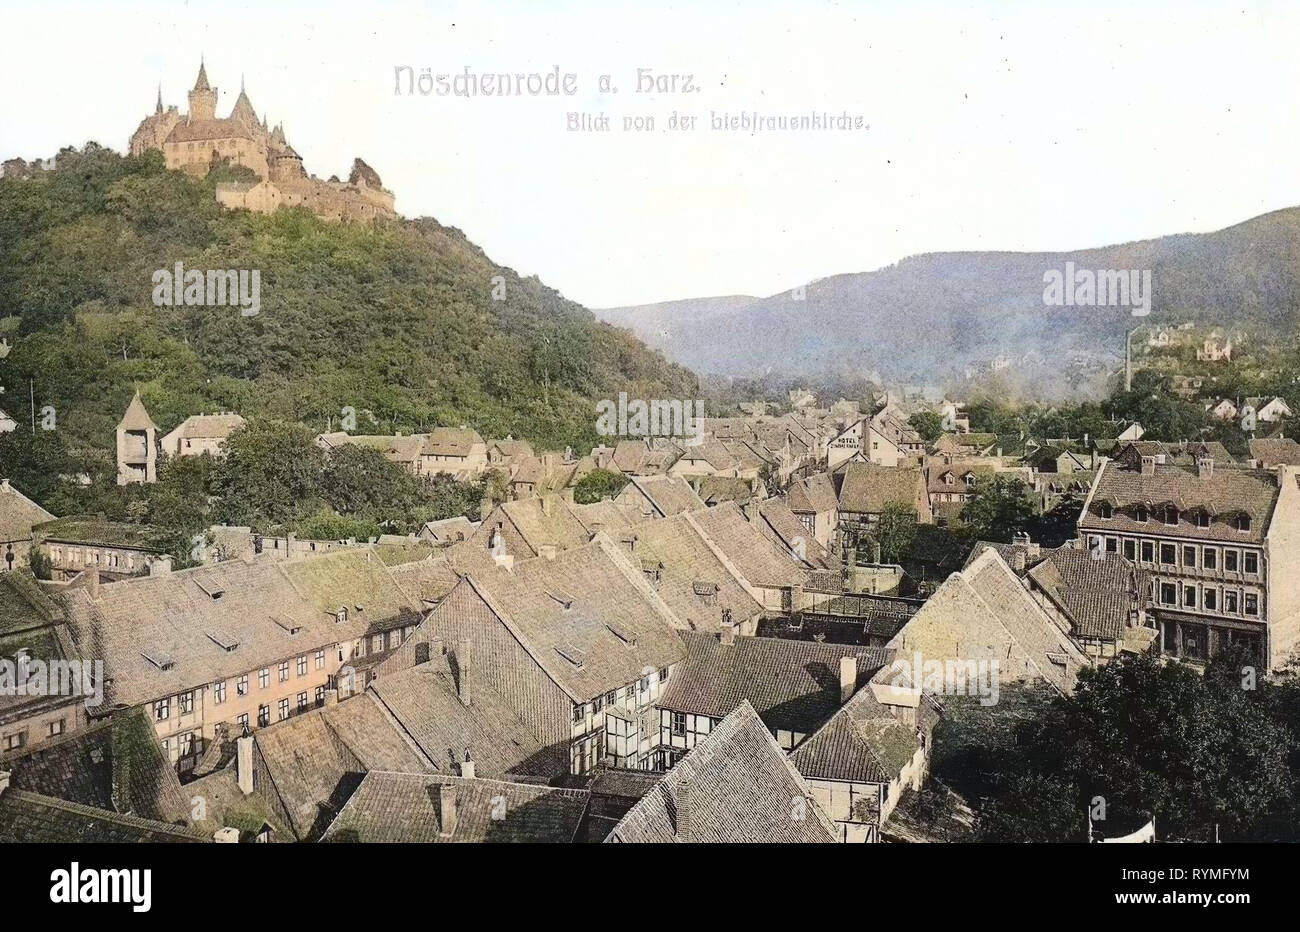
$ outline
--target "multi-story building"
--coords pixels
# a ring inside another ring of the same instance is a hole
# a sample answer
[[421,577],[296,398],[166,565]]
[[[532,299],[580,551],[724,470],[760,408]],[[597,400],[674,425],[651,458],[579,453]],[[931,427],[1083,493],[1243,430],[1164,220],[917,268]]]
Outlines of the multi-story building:
[[1077,524],[1084,545],[1096,554],[1119,553],[1145,571],[1150,581],[1150,598],[1160,634],[1159,649],[1167,656],[1205,663],[1229,643],[1245,645],[1271,670],[1283,664],[1300,638],[1300,488],[1297,468],[1279,464],[1273,471],[1224,465],[1203,454],[1193,464],[1156,455],[1144,455],[1125,462],[1103,461]]
[[659,729],[655,701],[686,651],[676,629],[687,626],[655,591],[642,570],[602,533],[592,543],[556,554],[515,562],[504,554],[497,566],[467,575],[425,619],[407,643],[377,668],[379,687],[390,674],[425,663],[444,650],[452,653],[458,679],[469,684],[481,679],[506,702],[549,752],[566,752],[571,774],[584,774],[603,762],[616,767],[649,769]]

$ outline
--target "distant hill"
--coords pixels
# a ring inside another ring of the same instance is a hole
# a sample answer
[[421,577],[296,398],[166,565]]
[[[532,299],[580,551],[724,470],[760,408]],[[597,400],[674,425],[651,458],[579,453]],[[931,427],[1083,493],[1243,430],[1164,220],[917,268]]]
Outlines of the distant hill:
[[[265,215],[223,210],[213,201],[220,168],[201,181],[164,168],[160,153],[128,158],[92,144],[60,153],[57,169],[24,179],[0,178],[0,331],[14,348],[0,366],[4,409],[26,423],[30,378],[37,411],[48,405],[57,413],[57,437],[66,449],[105,453],[113,447],[113,430],[137,384],[154,419],[164,431],[199,411],[230,410],[302,422],[315,430],[338,424],[343,406],[356,409],[359,432],[414,431],[435,426],[469,424],[488,437],[514,433],[543,446],[586,445],[595,439],[595,401],[626,391],[634,397],[697,397],[697,378],[538,281],[496,264],[458,230],[429,218],[364,225],[326,222],[301,209]],[[246,317],[232,307],[156,307],[152,299],[154,271],[172,270],[178,261],[187,269],[259,270],[261,313]]]
[[[1032,253],[938,253],[915,256],[876,271],[839,275],[808,284],[803,302],[786,292],[761,299],[711,298],[597,311],[602,319],[628,326],[651,346],[698,372],[743,377],[772,369],[795,374],[842,374],[875,370],[890,381],[935,384],[964,380],[968,369],[986,373],[1000,355],[1010,364],[999,376],[1042,398],[1096,396],[1103,391],[1106,375],[1122,363],[1124,332],[1135,325],[1190,320],[1203,324],[1295,332],[1300,308],[1300,208],[1287,208],[1214,233],[1173,235],[1151,240],[1072,252]],[[1150,317],[1134,318],[1123,308],[1046,307],[1043,298],[1043,274],[1050,269],[1063,270],[1069,260],[1079,269],[1151,269],[1154,292]]]

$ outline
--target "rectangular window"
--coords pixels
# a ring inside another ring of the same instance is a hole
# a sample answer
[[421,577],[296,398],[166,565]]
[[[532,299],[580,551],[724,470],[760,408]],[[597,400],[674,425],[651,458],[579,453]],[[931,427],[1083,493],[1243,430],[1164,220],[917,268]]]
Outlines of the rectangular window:
[[316,687],[315,694],[315,700],[318,707],[324,705],[326,692],[325,686],[321,685]]
[[1143,541],[1141,544],[1141,560],[1148,563],[1154,562],[1154,546],[1152,542],[1148,541]]
[[1238,569],[1238,552],[1233,550],[1225,550],[1224,556],[1225,569],[1230,572],[1236,572]]
[[672,712],[671,726],[673,735],[686,735],[686,714],[682,712]]
[[663,668],[658,671],[658,676],[660,683],[664,682],[668,679],[669,673],[668,668]]
[[249,690],[249,680],[248,675],[241,675],[237,680],[237,695],[244,696],[248,694]]
[[1176,547],[1172,544],[1160,544],[1160,563],[1167,565],[1174,565],[1176,562]]
[[574,724],[581,724],[585,719],[585,705],[581,704],[576,704],[573,708],[573,720]]
[[1184,566],[1191,567],[1195,567],[1197,562],[1196,559],[1196,548],[1193,546],[1183,546],[1183,560]]
[[304,691],[297,694],[297,708],[300,713],[306,711],[308,707],[308,693]]
[[1193,608],[1196,607],[1197,601],[1197,590],[1193,587],[1190,586],[1183,589],[1184,599],[1184,606]]
[[1259,611],[1258,600],[1258,595],[1254,593],[1246,593],[1244,596],[1244,609],[1246,615],[1258,615]]
[[285,696],[278,701],[278,721],[284,721],[290,716],[290,700]]
[[1244,555],[1244,569],[1247,574],[1258,574],[1258,554],[1254,552],[1246,552]]
[[241,730],[246,730],[249,725],[249,713],[242,713],[237,716],[236,723],[240,726]]
[[64,733],[65,729],[65,719],[59,719],[48,723],[48,737],[56,737]]
[[1204,608],[1208,610],[1217,610],[1217,591],[1213,589],[1205,589],[1203,596],[1203,600]]
[[7,751],[17,750],[25,746],[26,740],[26,732],[15,732],[4,737],[4,749]]
[[260,727],[264,727],[270,724],[270,706],[265,704],[259,704],[258,713],[258,724]]
[[1124,542],[1124,555],[1126,559],[1135,560],[1136,556],[1136,543],[1131,539],[1126,539]]
[[1207,547],[1203,552],[1203,566],[1207,569],[1217,569],[1217,551]]
[[1113,537],[1106,537],[1105,549],[1107,553],[1118,553],[1118,546],[1117,539]]
[[1238,613],[1238,593],[1229,591],[1224,593],[1224,611],[1228,613],[1234,614]]
[[320,670],[325,668],[325,650],[318,650],[315,654],[315,669]]
[[1161,603],[1169,605],[1177,605],[1177,592],[1175,584],[1171,583],[1161,583]]
[[290,665],[288,661],[284,661],[279,664],[278,671],[278,677],[280,682],[288,682],[290,675]]
[[194,709],[194,695],[192,691],[179,695],[178,700],[179,714],[186,715],[192,714]]
[[269,668],[263,668],[258,672],[259,686],[261,689],[265,689],[269,687]]
[[170,715],[170,697],[154,702],[154,712],[156,721],[164,721],[168,719]]
[[226,684],[224,680],[215,684],[213,688],[214,700],[214,704],[219,705],[224,703],[226,698]]
[[308,667],[306,654],[298,657],[296,663],[296,671],[298,676],[306,676]]

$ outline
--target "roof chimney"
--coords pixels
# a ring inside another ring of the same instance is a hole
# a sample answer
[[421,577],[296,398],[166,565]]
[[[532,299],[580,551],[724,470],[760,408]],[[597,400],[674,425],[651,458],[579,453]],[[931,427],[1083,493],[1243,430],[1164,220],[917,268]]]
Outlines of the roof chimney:
[[214,833],[213,840],[216,843],[229,843],[234,844],[239,842],[240,834],[239,829],[232,827],[223,827]]
[[857,661],[855,656],[845,656],[840,659],[840,692],[841,704],[847,703],[855,693],[857,685]]
[[444,837],[449,837],[453,835],[457,826],[456,785],[444,783],[438,786],[441,825],[440,834]]
[[721,626],[720,643],[724,645],[734,645],[736,640],[736,624],[732,621],[728,619],[722,622]]
[[9,478],[2,478],[0,481],[0,492],[4,492],[7,493],[12,491]]
[[1210,479],[1213,474],[1214,462],[1213,458],[1207,455],[1203,455],[1197,458],[1197,472],[1200,479]]
[[1154,456],[1144,456],[1141,457],[1141,475],[1146,476],[1154,476],[1155,471],[1156,459]]
[[470,669],[471,663],[468,642],[462,642],[458,645],[455,655],[457,678],[457,687],[459,698],[465,706],[471,706],[470,677]]
[[475,778],[475,763],[472,759],[469,748],[465,747],[464,758],[460,766],[460,774],[462,778],[471,779]]
[[254,791],[253,768],[253,736],[245,735],[237,739],[236,745],[237,783],[242,794],[249,795]]
[[148,576],[159,576],[171,574],[172,569],[172,557],[169,555],[162,555],[157,557],[148,564]]
[[675,796],[676,800],[676,815],[675,819],[676,835],[678,840],[689,842],[691,838],[691,785],[689,780],[682,780],[678,784]]
[[99,585],[100,581],[97,567],[88,567],[82,570],[86,577],[86,587],[91,599],[97,600],[99,597]]
[[541,498],[541,507],[543,514],[550,516],[553,512],[553,498],[548,495],[543,495]]

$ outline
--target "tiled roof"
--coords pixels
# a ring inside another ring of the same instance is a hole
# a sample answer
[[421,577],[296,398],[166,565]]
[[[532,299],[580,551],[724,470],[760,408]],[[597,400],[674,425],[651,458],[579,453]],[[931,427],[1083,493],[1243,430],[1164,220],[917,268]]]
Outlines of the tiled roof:
[[23,541],[32,539],[32,526],[54,520],[55,516],[28,498],[6,481],[0,487],[0,542]]
[[669,516],[705,507],[704,503],[694,491],[686,480],[680,477],[654,475],[656,476],[632,476],[629,481],[647,497],[661,516]]
[[[603,533],[591,544],[561,553],[553,560],[544,558],[516,563],[513,572],[500,569],[466,578],[547,674],[576,702],[585,702],[640,678],[647,668],[657,670],[681,659],[685,650],[675,629],[686,626],[655,592],[640,569]],[[455,643],[455,618],[438,618],[437,633],[448,622],[453,630],[447,643]]]
[[1257,460],[1260,466],[1267,468],[1280,464],[1295,466],[1300,466],[1300,445],[1294,438],[1277,438],[1275,439],[1253,439],[1249,441],[1249,454],[1251,458]]
[[891,467],[862,463],[850,463],[844,474],[839,497],[839,511],[861,514],[882,513],[888,505],[896,503],[914,508],[923,487],[922,470],[916,466],[901,466]]
[[753,483],[748,479],[718,476],[707,476],[699,479],[699,496],[706,505],[713,505],[728,501],[747,503],[756,498],[758,494]]
[[89,806],[169,822],[189,817],[190,808],[172,764],[163,752],[153,725],[141,709],[118,713],[112,719],[71,734],[57,741],[44,743],[22,755],[6,760],[2,768],[11,772],[12,787]]
[[1075,549],[1067,546],[1054,551],[1027,575],[1071,620],[1075,637],[1122,639],[1131,612],[1145,604],[1149,584],[1147,573],[1118,553],[1103,553],[1095,559],[1089,550]]
[[833,512],[838,509],[838,498],[831,475],[825,473],[821,473],[793,483],[788,493],[788,499],[791,510],[797,513],[818,513]]
[[757,509],[762,520],[759,528],[782,548],[793,555],[797,555],[808,568],[839,571],[838,561],[833,560],[827,550],[805,527],[798,517],[783,499],[773,497],[760,503]]
[[832,843],[838,839],[833,825],[812,799],[810,789],[751,706],[744,701],[631,808],[610,833],[607,841],[629,843],[679,842],[710,843]]
[[[719,630],[724,610],[730,610],[734,621],[739,623],[756,616],[762,611],[762,606],[746,588],[728,563],[718,556],[696,527],[683,515],[645,522],[614,535],[630,558],[641,566],[647,580],[689,630],[715,632]],[[707,600],[695,589],[700,582],[707,585]]]
[[253,139],[251,131],[242,120],[235,118],[217,118],[206,120],[182,120],[171,131],[166,139],[166,143],[175,143],[233,138]]
[[[1198,475],[1195,467],[1156,463],[1153,475],[1143,475],[1140,470],[1109,461],[1101,469],[1094,484],[1089,509],[1081,516],[1080,527],[1088,530],[1156,534],[1167,536],[1214,540],[1226,537],[1244,542],[1257,543],[1264,541],[1279,493],[1278,476],[1266,470],[1215,466],[1208,478]],[[1165,525],[1155,510],[1165,503],[1173,503],[1182,513],[1177,525]],[[1229,517],[1243,512],[1250,516],[1250,531],[1240,532],[1227,525]],[[1187,516],[1198,506],[1207,509],[1212,517],[1209,527],[1201,528]],[[1101,502],[1109,502],[1113,509],[1113,517],[1105,520],[1096,511]],[[1145,505],[1150,513],[1146,522],[1137,521],[1132,510],[1139,505]]]
[[178,425],[168,436],[175,435],[181,439],[192,438],[208,439],[212,438],[224,439],[246,423],[244,418],[237,414],[192,415]]
[[[321,840],[330,842],[392,843],[473,842],[567,843],[573,841],[587,805],[587,791],[490,780],[416,774],[372,772],[368,774]],[[444,804],[454,805],[454,815],[444,809]]]
[[295,836],[302,840],[319,834],[350,795],[365,772],[375,770],[425,771],[431,768],[407,744],[372,698],[365,694],[335,706],[314,710],[259,730],[253,735],[257,750],[265,764],[273,792],[279,797]]
[[716,636],[692,633],[684,633],[688,656],[676,668],[657,704],[662,708],[723,718],[744,702],[749,702],[770,729],[780,729],[809,734],[826,721],[840,705],[840,662],[846,656],[856,660],[858,685],[865,684],[880,667],[889,662],[893,652],[880,649],[773,638],[738,636],[733,645],[723,645]]
[[206,832],[84,805],[10,787],[0,794],[0,843],[144,843],[207,842],[213,840]]
[[469,684],[469,705],[461,701],[448,657],[434,648],[430,661],[396,673],[379,676],[369,688],[372,695],[439,773],[457,776],[465,751],[469,750],[479,777],[500,778],[509,775],[551,779],[568,771],[567,748],[546,749],[519,719],[509,703],[492,688],[485,677],[475,677]]
[[858,783],[888,783],[895,779],[920,747],[920,740],[915,727],[904,724],[876,699],[872,689],[868,687],[861,690],[818,730],[791,753],[791,762],[805,778]]
[[119,430],[140,431],[156,428],[141,399],[138,391],[136,391],[124,414],[122,419],[117,426]]
[[743,578],[752,586],[778,588],[805,584],[808,570],[788,552],[780,548],[745,518],[740,508],[734,502],[689,513],[687,517],[726,557],[740,572]]
[[[104,660],[107,702],[134,705],[242,674],[306,652],[360,637],[369,632],[419,622],[421,609],[398,586],[388,569],[368,551],[343,551],[291,561],[228,561],[183,571],[101,585],[96,599],[84,587],[64,593],[70,627],[81,650],[91,658]],[[346,605],[347,620],[339,623],[333,613]]]
[[461,578],[445,557],[431,557],[426,559],[410,561],[390,568],[390,572],[397,583],[407,594],[427,606],[440,601],[456,584]]

